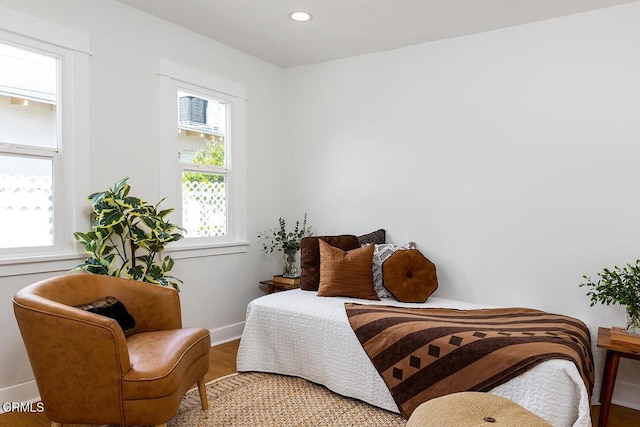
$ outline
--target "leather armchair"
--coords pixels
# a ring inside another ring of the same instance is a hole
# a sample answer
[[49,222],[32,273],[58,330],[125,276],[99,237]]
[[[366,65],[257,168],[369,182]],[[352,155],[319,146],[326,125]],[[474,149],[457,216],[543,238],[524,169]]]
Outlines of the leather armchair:
[[[18,292],[13,299],[14,311],[33,371],[46,414],[52,422],[52,427],[59,427],[63,424],[165,425],[176,413],[186,391],[197,382],[203,410],[208,407],[204,378],[209,366],[210,337],[208,330],[199,328],[182,328],[179,296],[175,290],[142,282],[88,273],[77,273],[52,278],[31,285]],[[127,337],[115,320],[73,307],[97,300],[106,296],[113,296],[122,302],[136,322],[135,333]]]

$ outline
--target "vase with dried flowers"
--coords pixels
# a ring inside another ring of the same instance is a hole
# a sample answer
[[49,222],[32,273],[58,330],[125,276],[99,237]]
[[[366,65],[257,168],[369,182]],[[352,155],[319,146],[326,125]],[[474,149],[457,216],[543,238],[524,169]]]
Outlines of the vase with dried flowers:
[[258,238],[265,239],[261,250],[265,253],[271,253],[274,251],[282,251],[284,255],[284,264],[282,276],[291,278],[298,277],[300,273],[297,263],[297,253],[300,249],[301,241],[304,237],[311,236],[312,234],[311,226],[307,226],[307,215],[305,212],[302,224],[300,221],[296,221],[293,231],[286,231],[286,222],[283,218],[279,217],[279,229],[268,229],[258,234]]

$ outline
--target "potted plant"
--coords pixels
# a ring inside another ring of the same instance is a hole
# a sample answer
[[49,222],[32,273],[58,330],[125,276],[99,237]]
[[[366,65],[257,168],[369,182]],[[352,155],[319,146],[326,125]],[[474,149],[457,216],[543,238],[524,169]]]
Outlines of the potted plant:
[[168,243],[180,240],[183,236],[178,232],[181,228],[166,221],[166,218],[174,209],[159,210],[159,205],[164,199],[153,206],[138,197],[129,196],[130,188],[126,176],[108,190],[91,194],[88,198],[92,207],[92,230],[86,233],[74,232],[75,239],[84,246],[85,251],[90,255],[83,263],[75,267],[74,270],[85,270],[92,273],[129,278],[163,286],[170,286],[179,291],[181,280],[167,274],[173,268],[174,262],[170,256],[166,256],[161,260],[157,259]]
[[596,282],[587,276],[582,277],[587,281],[579,285],[592,288],[587,294],[591,299],[591,306],[594,306],[597,302],[608,305],[616,303],[626,306],[627,322],[626,328],[628,332],[633,334],[640,335],[640,260],[637,260],[635,264],[628,264],[621,268],[615,265],[613,269],[604,268],[602,272],[598,273],[599,278]]
[[312,235],[311,226],[307,226],[307,214],[305,213],[301,226],[300,221],[296,221],[293,231],[286,232],[286,223],[283,218],[279,218],[279,230],[269,229],[261,233],[258,233],[258,237],[264,239],[262,250],[265,253],[271,253],[275,250],[284,252],[284,266],[282,276],[291,278],[300,276],[296,263],[296,253],[300,250],[301,240],[305,237]]

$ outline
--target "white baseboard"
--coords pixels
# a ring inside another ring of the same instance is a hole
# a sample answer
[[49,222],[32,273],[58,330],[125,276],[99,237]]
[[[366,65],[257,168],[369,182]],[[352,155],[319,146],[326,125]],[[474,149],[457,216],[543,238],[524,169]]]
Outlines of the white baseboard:
[[244,329],[245,321],[234,324],[228,325],[223,327],[210,330],[212,346],[223,344],[240,338]]
[[618,380],[614,387],[614,393],[612,399],[612,403],[630,408],[637,410],[640,410],[640,402],[639,398],[640,394],[640,385],[636,384],[625,383],[625,382]]
[[[1,389],[0,390],[0,404],[12,403],[35,402],[40,400],[39,394],[35,380],[30,381]],[[3,405],[0,408],[0,414],[5,412]]]

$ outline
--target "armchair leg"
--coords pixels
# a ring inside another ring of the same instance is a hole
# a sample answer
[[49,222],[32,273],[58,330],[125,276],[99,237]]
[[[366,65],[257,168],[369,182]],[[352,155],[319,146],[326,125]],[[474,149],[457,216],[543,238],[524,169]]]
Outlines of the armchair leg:
[[208,400],[206,390],[206,386],[204,381],[204,377],[203,377],[199,379],[197,383],[199,391],[201,401],[202,409],[207,411],[208,407]]
[[162,423],[162,424],[154,426],[157,427],[167,427],[167,424],[166,423]]
[[51,423],[51,427],[62,427],[63,425],[61,423],[53,422],[53,420]]

